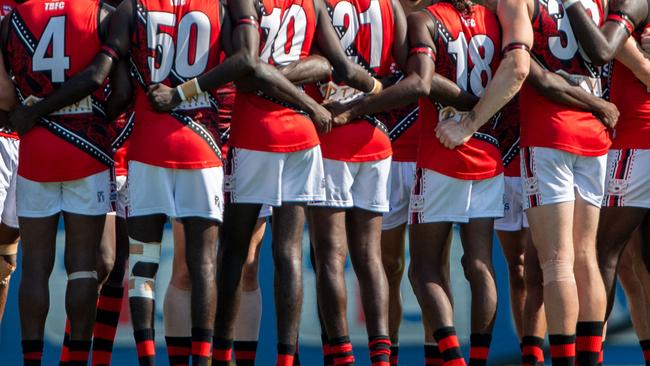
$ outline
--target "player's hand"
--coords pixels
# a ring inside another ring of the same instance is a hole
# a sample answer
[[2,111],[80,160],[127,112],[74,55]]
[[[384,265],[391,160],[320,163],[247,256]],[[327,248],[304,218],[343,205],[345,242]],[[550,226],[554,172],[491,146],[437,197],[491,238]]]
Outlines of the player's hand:
[[313,110],[309,114],[311,119],[317,129],[318,133],[323,134],[330,132],[332,127],[332,115],[327,109],[320,105],[316,105]]
[[617,124],[620,113],[616,106],[614,104],[604,100],[597,105],[597,111],[594,113],[599,120],[606,126],[609,128],[614,128]]
[[641,46],[643,50],[647,53],[650,53],[650,28],[645,28],[641,36]]
[[158,112],[168,112],[180,104],[182,101],[176,89],[177,88],[171,88],[165,85],[161,84],[156,84],[149,87],[147,95],[154,110]]
[[469,141],[475,131],[471,128],[470,128],[466,122],[466,118],[458,122],[452,119],[447,119],[439,122],[435,130],[436,136],[443,145],[444,146],[449,149],[454,149],[458,146],[463,144]]
[[37,112],[35,108],[28,106],[22,105],[17,107],[10,113],[9,118],[9,123],[12,128],[21,136],[28,132],[35,126],[38,121],[40,117]]

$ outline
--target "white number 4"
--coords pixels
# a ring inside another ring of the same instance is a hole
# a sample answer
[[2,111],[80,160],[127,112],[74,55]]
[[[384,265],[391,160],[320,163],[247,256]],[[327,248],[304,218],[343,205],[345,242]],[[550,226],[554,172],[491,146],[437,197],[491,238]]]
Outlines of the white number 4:
[[[51,75],[51,81],[57,83],[61,83],[65,81],[65,73],[70,67],[70,62],[69,57],[65,56],[65,16],[58,16],[50,19],[34,52],[32,63],[32,68],[34,72],[50,71]],[[47,57],[47,52],[50,47],[51,44],[51,57]]]

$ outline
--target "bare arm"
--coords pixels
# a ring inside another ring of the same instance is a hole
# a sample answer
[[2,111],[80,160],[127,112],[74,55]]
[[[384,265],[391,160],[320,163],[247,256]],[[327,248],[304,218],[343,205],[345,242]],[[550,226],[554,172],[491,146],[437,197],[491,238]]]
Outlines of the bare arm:
[[303,85],[317,82],[325,80],[331,77],[331,66],[327,59],[318,55],[312,55],[302,60],[297,61],[279,69],[284,76],[295,85]]
[[[463,118],[459,124],[449,120],[438,124],[437,135],[443,145],[449,148],[453,148],[468,141],[474,133],[517,94],[529,72],[530,56],[527,50],[521,49],[513,49],[505,54],[493,78],[488,85],[480,100],[470,113]],[[499,0],[497,12],[502,28],[502,44],[504,48],[514,44],[518,44],[532,47],[533,39],[533,32],[531,22],[531,1],[513,0]]]
[[616,55],[616,59],[624,65],[643,83],[648,87],[650,87],[650,64],[648,60],[650,56],[641,49],[634,38],[630,37],[625,43],[621,49]]
[[407,20],[406,16],[402,7],[398,0],[392,0],[392,4],[394,15],[394,39],[392,47],[392,54],[396,63],[401,70],[406,70],[409,49],[408,45]]
[[[612,19],[607,19],[600,30],[582,4],[579,1],[565,10],[570,20],[574,35],[592,63],[599,65],[604,64],[612,60],[635,28],[645,20],[648,14],[648,7],[647,0],[609,0],[609,13],[617,15],[616,20]],[[598,9],[590,9],[592,12]],[[618,14],[624,14],[623,18]],[[629,20],[623,19],[629,16]]]
[[341,47],[339,38],[337,37],[330,18],[323,0],[313,0],[317,15],[317,27],[315,37],[316,44],[321,52],[333,67],[336,77],[346,84],[358,90],[365,92],[369,92],[373,90],[375,81],[362,67],[350,61]]

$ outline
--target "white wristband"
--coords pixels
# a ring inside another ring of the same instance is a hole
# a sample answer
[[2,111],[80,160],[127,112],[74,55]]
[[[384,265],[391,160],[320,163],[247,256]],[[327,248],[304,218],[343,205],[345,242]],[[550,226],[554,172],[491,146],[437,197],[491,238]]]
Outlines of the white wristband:
[[198,94],[204,93],[203,92],[199,84],[198,79],[199,78],[194,78],[193,80],[197,93]]
[[176,87],[176,89],[182,101],[186,101],[187,99],[180,85]]
[[563,6],[565,10],[568,10],[571,6],[575,5],[581,1],[579,0],[563,0]]

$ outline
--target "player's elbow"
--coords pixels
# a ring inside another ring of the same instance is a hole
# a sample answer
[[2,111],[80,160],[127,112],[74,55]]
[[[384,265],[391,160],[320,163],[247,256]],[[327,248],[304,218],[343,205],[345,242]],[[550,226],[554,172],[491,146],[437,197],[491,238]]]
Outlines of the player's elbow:
[[513,78],[517,85],[521,85],[525,81],[529,74],[530,69],[530,65],[529,60],[516,60],[513,64],[511,73]]
[[425,97],[429,95],[432,91],[431,83],[426,81],[422,78],[417,78],[417,80],[415,80],[414,79],[412,91],[413,89],[413,97],[416,98]]
[[589,56],[590,62],[591,63],[596,66],[601,66],[606,64],[613,59],[615,55],[614,50],[604,47],[598,48],[594,54]]

